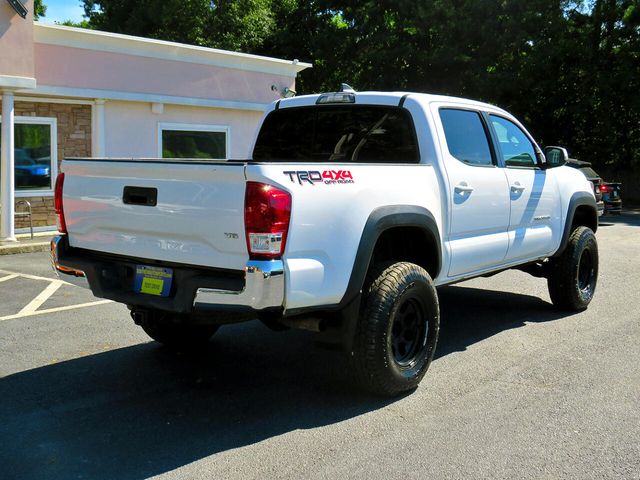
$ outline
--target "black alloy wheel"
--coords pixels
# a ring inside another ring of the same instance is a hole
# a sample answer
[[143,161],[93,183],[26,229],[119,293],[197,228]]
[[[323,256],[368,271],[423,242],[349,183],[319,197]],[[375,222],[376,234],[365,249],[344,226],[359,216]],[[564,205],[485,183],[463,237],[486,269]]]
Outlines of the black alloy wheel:
[[391,340],[393,357],[397,365],[401,368],[413,367],[421,356],[422,351],[426,347],[428,335],[428,323],[426,319],[425,311],[421,300],[414,295],[404,299],[398,307],[395,313],[391,331]]
[[580,291],[585,295],[591,296],[592,294],[591,290],[594,285],[595,269],[593,264],[593,260],[589,250],[584,250],[581,255],[578,270],[577,280]]

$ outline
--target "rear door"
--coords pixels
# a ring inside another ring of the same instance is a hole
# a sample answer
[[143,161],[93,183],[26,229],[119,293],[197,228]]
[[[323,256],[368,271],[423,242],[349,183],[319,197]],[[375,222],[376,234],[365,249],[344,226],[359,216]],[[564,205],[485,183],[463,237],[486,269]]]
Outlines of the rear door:
[[70,246],[142,259],[242,270],[248,257],[244,235],[244,223],[245,167],[243,163],[163,161],[64,160],[62,169],[65,174],[63,201]]
[[535,145],[523,128],[504,116],[491,113],[488,117],[495,141],[500,163],[506,175],[509,187],[510,209],[508,236],[509,247],[504,262],[511,262],[545,255],[553,251],[560,241],[560,220],[561,208],[556,180],[552,170],[542,170],[537,165],[537,157]]
[[509,189],[503,169],[498,168],[495,153],[491,144],[488,127],[485,120],[479,111],[456,106],[441,105],[435,112],[440,121],[438,126],[442,153],[446,170],[451,209],[449,222],[448,243],[450,254],[449,276],[457,276],[493,267],[500,264],[503,260],[507,251],[508,241],[507,230],[509,222]]

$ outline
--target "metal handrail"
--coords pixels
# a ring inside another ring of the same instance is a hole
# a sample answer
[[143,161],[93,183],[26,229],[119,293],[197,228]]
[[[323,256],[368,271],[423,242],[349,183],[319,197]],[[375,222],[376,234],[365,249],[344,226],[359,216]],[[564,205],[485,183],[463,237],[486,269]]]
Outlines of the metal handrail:
[[[31,239],[35,238],[34,237],[33,227],[32,212],[32,208],[30,202],[26,200],[20,200],[16,202],[14,216],[17,217],[21,217],[28,216],[29,220],[30,228]],[[21,205],[26,205],[28,211],[18,211],[18,207]]]

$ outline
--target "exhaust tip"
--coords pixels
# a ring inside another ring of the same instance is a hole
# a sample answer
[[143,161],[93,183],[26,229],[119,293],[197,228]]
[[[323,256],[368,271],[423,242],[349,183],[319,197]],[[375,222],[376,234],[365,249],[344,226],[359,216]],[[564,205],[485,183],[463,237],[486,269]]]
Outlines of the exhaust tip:
[[315,318],[285,318],[280,319],[280,323],[286,326],[291,328],[304,330],[321,333],[325,331],[327,326],[325,319]]

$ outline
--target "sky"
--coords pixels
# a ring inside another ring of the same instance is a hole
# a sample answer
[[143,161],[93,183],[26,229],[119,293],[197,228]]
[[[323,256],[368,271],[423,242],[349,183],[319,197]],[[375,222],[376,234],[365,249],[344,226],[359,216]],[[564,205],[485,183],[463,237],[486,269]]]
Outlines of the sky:
[[47,7],[46,16],[40,18],[40,22],[50,23],[61,22],[69,19],[79,23],[83,18],[82,16],[84,12],[83,3],[79,0],[43,0],[44,5]]

